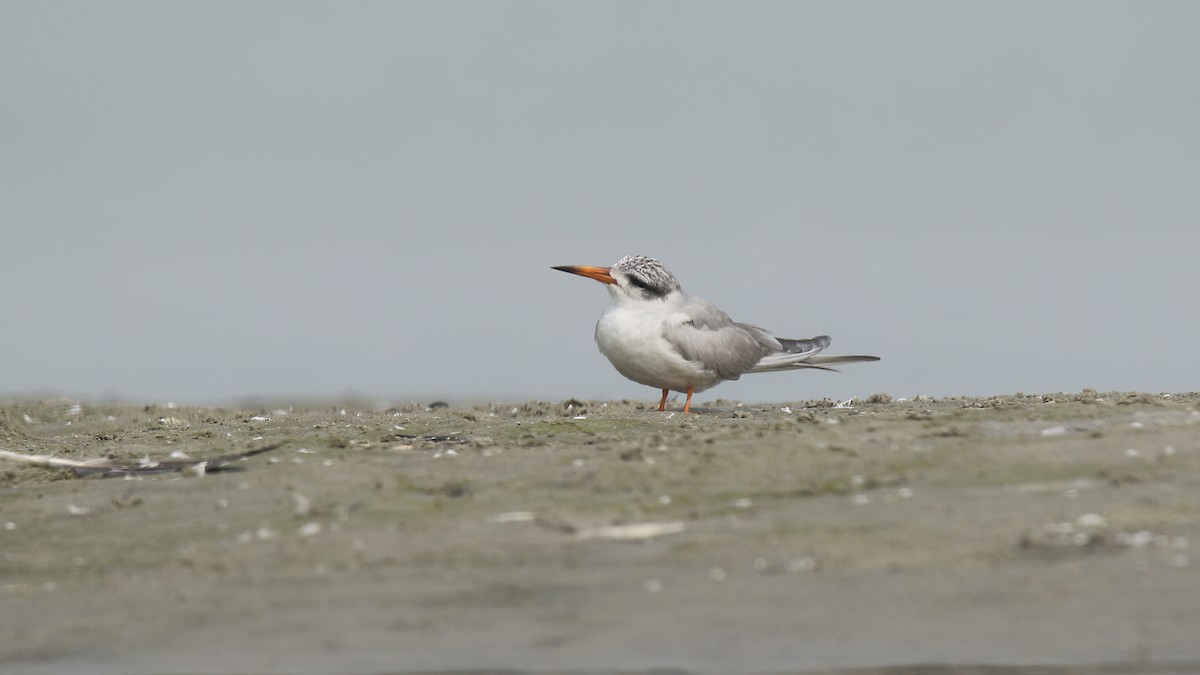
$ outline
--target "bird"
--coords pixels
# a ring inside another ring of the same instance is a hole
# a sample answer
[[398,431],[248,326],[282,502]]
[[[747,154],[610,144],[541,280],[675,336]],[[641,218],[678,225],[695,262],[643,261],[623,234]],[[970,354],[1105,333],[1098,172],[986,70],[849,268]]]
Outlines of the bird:
[[595,339],[600,350],[621,375],[636,382],[662,390],[658,411],[664,411],[670,390],[687,394],[682,412],[689,413],[693,394],[746,374],[810,368],[835,371],[830,365],[880,360],[877,356],[855,355],[836,356],[818,354],[832,343],[826,334],[806,339],[779,338],[763,328],[735,321],[711,302],[684,292],[678,280],[658,259],[630,254],[609,267],[572,265],[556,266],[551,268],[603,282],[613,301],[596,323]]

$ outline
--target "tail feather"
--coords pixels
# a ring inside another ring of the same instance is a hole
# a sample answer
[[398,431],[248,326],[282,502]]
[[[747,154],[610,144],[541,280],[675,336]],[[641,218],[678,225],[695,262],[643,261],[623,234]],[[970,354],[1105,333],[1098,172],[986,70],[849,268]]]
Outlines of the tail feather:
[[864,355],[824,355],[818,354],[832,343],[828,336],[818,336],[805,340],[797,340],[782,338],[776,338],[783,347],[783,351],[763,357],[750,372],[770,372],[809,368],[836,371],[831,365],[847,363],[878,361],[880,357]]
[[881,357],[865,355],[815,355],[807,359],[808,362],[814,364],[833,364],[844,363],[867,362],[879,361]]
[[[776,354],[764,358],[749,372],[754,373],[783,371],[808,368],[826,370],[835,372],[839,370],[830,366],[837,364],[878,361],[879,357],[863,355],[848,355],[844,356],[826,355],[818,355],[796,358],[792,355],[785,354]],[[790,356],[794,358],[784,358]]]

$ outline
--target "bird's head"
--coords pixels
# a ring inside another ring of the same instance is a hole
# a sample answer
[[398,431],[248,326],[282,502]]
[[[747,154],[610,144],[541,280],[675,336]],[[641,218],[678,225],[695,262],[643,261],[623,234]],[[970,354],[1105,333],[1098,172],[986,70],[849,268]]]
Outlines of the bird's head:
[[592,278],[605,284],[615,302],[661,300],[682,289],[679,282],[658,260],[642,256],[626,256],[610,267],[572,266],[557,266],[553,269]]

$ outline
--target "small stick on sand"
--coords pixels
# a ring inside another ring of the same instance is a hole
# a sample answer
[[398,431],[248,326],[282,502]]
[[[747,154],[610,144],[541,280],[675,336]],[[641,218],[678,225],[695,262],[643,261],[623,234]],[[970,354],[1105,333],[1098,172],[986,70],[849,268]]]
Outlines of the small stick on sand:
[[45,467],[71,469],[77,476],[88,476],[92,475],[113,476],[164,473],[186,471],[202,476],[207,472],[236,469],[234,464],[251,456],[274,450],[284,446],[285,442],[275,444],[238,453],[223,455],[212,459],[195,461],[191,460],[153,461],[146,458],[133,463],[124,463],[106,458],[97,458],[80,461],[46,455],[24,454],[4,450],[0,450],[0,458]]

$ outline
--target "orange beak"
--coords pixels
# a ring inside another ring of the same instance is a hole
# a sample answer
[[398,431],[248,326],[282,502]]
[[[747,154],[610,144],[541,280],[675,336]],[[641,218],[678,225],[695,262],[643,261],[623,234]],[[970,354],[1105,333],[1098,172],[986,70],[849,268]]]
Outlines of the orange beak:
[[606,284],[616,284],[615,279],[611,276],[609,267],[579,266],[555,266],[554,269],[586,277],[599,281]]

